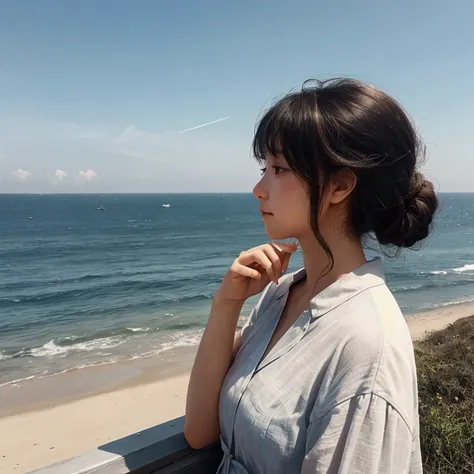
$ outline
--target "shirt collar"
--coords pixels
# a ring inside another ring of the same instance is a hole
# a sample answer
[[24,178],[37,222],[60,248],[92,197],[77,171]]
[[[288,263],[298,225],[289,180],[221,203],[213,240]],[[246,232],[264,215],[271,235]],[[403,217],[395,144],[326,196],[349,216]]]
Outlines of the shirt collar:
[[[382,262],[380,258],[375,258],[352,272],[345,275],[330,285],[319,293],[310,301],[309,306],[313,317],[319,317],[334,309],[366,289],[385,284],[385,280]],[[277,300],[287,294],[292,284],[302,279],[306,274],[305,268],[301,268],[284,279],[280,284],[276,291]]]

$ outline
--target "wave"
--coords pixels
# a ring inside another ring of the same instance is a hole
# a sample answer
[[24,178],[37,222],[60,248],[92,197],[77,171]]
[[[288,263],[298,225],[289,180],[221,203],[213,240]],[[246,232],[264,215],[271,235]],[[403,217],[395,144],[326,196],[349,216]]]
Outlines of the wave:
[[113,279],[123,282],[127,281],[126,278],[135,278],[150,275],[160,276],[163,273],[156,270],[140,271],[126,271],[103,273],[91,273],[63,278],[46,279],[42,278],[31,278],[27,275],[23,275],[21,280],[6,282],[5,285],[5,289],[11,291],[15,291],[34,288],[46,288],[52,285],[65,285],[91,282],[99,280],[106,281]]
[[[396,287],[392,287],[391,289],[393,293],[420,291],[436,289],[441,289],[447,287],[459,287],[471,285],[474,283],[474,279],[462,280],[439,279],[437,280],[433,279],[431,280],[426,280],[421,283],[405,286]],[[389,284],[390,287],[390,281]]]
[[[118,318],[128,320],[130,314],[157,314],[160,318],[178,315],[183,307],[189,309],[196,306],[196,313],[202,314],[207,313],[207,307],[213,297],[211,293],[183,296],[177,295],[172,299],[165,299],[161,295],[150,294],[123,298],[106,298],[99,304],[90,303],[88,298],[80,302],[74,302],[70,305],[52,305],[47,308],[48,314],[45,319],[43,310],[37,311],[31,304],[32,313],[25,311],[22,320],[11,318],[4,320],[0,319],[0,334],[8,335],[22,334],[36,330],[40,328],[46,331],[47,327],[56,334],[58,324],[65,326],[74,325],[79,322],[98,319],[112,321]],[[113,330],[112,335],[126,335],[133,331],[124,328]],[[148,320],[144,325],[148,326],[152,323]],[[103,335],[111,335],[110,330]],[[2,301],[0,297],[0,309],[2,306]],[[133,324],[132,320],[127,324]]]
[[[87,352],[96,350],[109,349],[114,348],[124,343],[126,339],[119,337],[113,336],[89,340],[86,342],[81,342],[69,345],[58,344],[54,339],[38,347],[30,348],[25,348],[13,354],[10,358],[37,357],[48,357],[66,354],[70,352]],[[62,339],[74,340],[74,336],[69,336]]]
[[474,272],[474,264],[465,264],[463,267],[455,268],[453,271],[457,273]]
[[3,351],[0,351],[0,361],[3,360],[10,359],[14,356],[10,354],[9,354],[5,351],[1,350]]
[[395,293],[402,292],[406,292],[418,290],[426,287],[421,284],[417,284],[415,285],[409,286],[405,286],[392,288],[392,292]]
[[[417,272],[415,275],[417,276],[445,276],[451,273],[451,274],[454,273],[454,269],[452,270],[434,270]],[[414,275],[411,275],[411,277],[414,277]],[[402,277],[403,279],[403,274]]]
[[[197,331],[181,331],[170,334],[168,340],[162,342],[154,349],[147,351],[119,355],[115,358],[93,360],[50,373],[43,373],[39,375],[32,375],[3,383],[0,383],[0,387],[10,385],[51,377],[79,370],[122,362],[151,357],[156,355],[182,347],[190,347],[197,346],[201,339],[204,328]],[[29,357],[34,356],[39,357],[48,355],[52,356],[65,353],[72,349],[78,349],[79,346],[84,350],[92,350],[92,344],[86,347],[77,344],[66,348],[57,345],[54,341],[50,341],[42,346],[29,351],[35,352],[36,355],[30,354]],[[78,336],[68,336],[71,341]],[[101,348],[106,347],[102,343]],[[102,352],[100,355],[105,356]]]
[[166,325],[166,329],[167,331],[180,330],[185,330],[202,328],[202,325],[199,324],[194,322],[178,322],[180,323],[172,324],[168,324]]
[[[170,279],[165,281],[161,280],[122,280],[118,282],[87,287],[41,293],[33,295],[29,294],[16,295],[14,298],[0,298],[0,307],[15,304],[53,304],[83,298],[90,299],[96,297],[110,296],[111,293],[121,294],[127,294],[139,292],[158,291],[167,293],[180,290],[189,282],[196,283],[196,278],[189,277],[175,280]],[[165,300],[164,302],[172,302],[193,300],[200,299],[209,299],[213,296],[209,294],[201,294],[188,297],[179,297],[172,299]],[[209,284],[214,283],[214,279],[207,279],[200,276],[199,283]]]
[[21,382],[24,382],[32,380],[36,378],[37,377],[33,375],[31,376],[30,376],[18,379],[0,384],[0,387],[11,385],[14,385]]
[[[196,322],[187,322],[185,321],[169,323],[165,321],[160,328],[141,327],[125,327],[112,330],[103,330],[86,333],[80,335],[74,334],[55,338],[39,346],[29,347],[8,351],[4,350],[0,351],[0,361],[3,360],[30,357],[51,357],[59,355],[64,356],[70,353],[101,351],[117,347],[132,339],[150,334],[162,334],[174,340],[177,333],[179,338],[183,331],[198,330],[202,330],[202,325]],[[166,315],[172,316],[171,312]],[[102,352],[101,355],[107,355]]]
[[[432,275],[437,276],[443,276],[467,273],[474,273],[474,264],[465,264],[464,266],[456,268],[449,269],[437,270],[424,271],[416,273],[417,276],[428,276]],[[406,277],[411,275],[408,274],[406,275],[400,275],[400,278]]]
[[174,349],[178,347],[187,347],[194,346],[198,345],[201,339],[204,329],[194,332],[177,332],[171,335],[171,340],[166,342],[162,343],[160,348],[160,352],[162,352]]
[[201,301],[207,301],[212,299],[214,295],[210,294],[200,294],[196,295],[190,296],[185,296],[172,299],[164,300],[164,303],[187,303]]
[[55,240],[43,240],[36,244],[32,244],[19,246],[12,246],[0,249],[0,256],[3,257],[13,258],[17,261],[31,259],[31,257],[37,257],[48,258],[56,260],[71,257],[78,257],[80,258],[93,252],[100,258],[100,256],[110,250],[111,245],[118,250],[123,249],[128,252],[132,250],[140,250],[146,245],[143,240],[132,236],[128,236],[122,240],[114,240],[114,230],[110,230],[109,239],[105,236],[99,240],[85,240],[80,243],[66,243]]
[[445,270],[447,269],[441,270],[433,270],[426,272],[421,272],[417,274],[419,275],[443,275],[465,273],[470,273],[470,272],[474,273],[474,264],[465,264],[464,266],[456,268]]
[[474,302],[474,298],[469,298],[467,299],[458,300],[444,303],[443,302],[440,306],[444,307],[451,306],[462,305],[472,303]]

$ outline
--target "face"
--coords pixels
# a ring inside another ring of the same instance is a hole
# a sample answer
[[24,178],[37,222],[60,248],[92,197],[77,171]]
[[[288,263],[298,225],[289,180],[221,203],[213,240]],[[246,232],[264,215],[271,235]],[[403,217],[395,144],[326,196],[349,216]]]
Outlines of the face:
[[307,190],[301,180],[289,167],[282,156],[275,157],[271,156],[266,159],[265,167],[262,171],[262,177],[252,191],[259,201],[263,220],[267,234],[273,240],[279,240],[293,237],[299,239],[304,235],[311,232],[310,219],[310,205]]

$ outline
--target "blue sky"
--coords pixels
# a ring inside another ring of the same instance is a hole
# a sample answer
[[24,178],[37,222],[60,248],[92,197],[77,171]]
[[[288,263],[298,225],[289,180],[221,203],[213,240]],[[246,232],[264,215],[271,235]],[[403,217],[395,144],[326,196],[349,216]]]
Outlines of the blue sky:
[[[474,4],[473,0],[384,2],[372,0],[309,1],[249,0],[234,1],[90,0],[72,1],[0,0],[0,192],[117,192],[250,191],[259,175],[258,166],[251,160],[250,147],[255,120],[273,100],[308,79],[345,75],[371,82],[397,97],[414,118],[428,145],[429,157],[425,170],[441,191],[474,191],[474,164],[470,140],[474,123]],[[231,118],[184,133],[178,132],[226,117]]]

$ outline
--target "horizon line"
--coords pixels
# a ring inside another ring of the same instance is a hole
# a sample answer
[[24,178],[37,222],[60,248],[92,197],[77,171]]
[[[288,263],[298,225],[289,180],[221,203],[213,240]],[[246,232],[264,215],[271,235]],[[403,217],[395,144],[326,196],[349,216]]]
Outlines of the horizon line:
[[[23,195],[171,195],[194,194],[253,194],[252,191],[174,191],[166,192],[154,191],[106,191],[102,192],[98,191],[90,192],[17,192],[0,192],[0,196]],[[474,194],[474,191],[444,191],[443,192],[439,192],[436,194]]]

